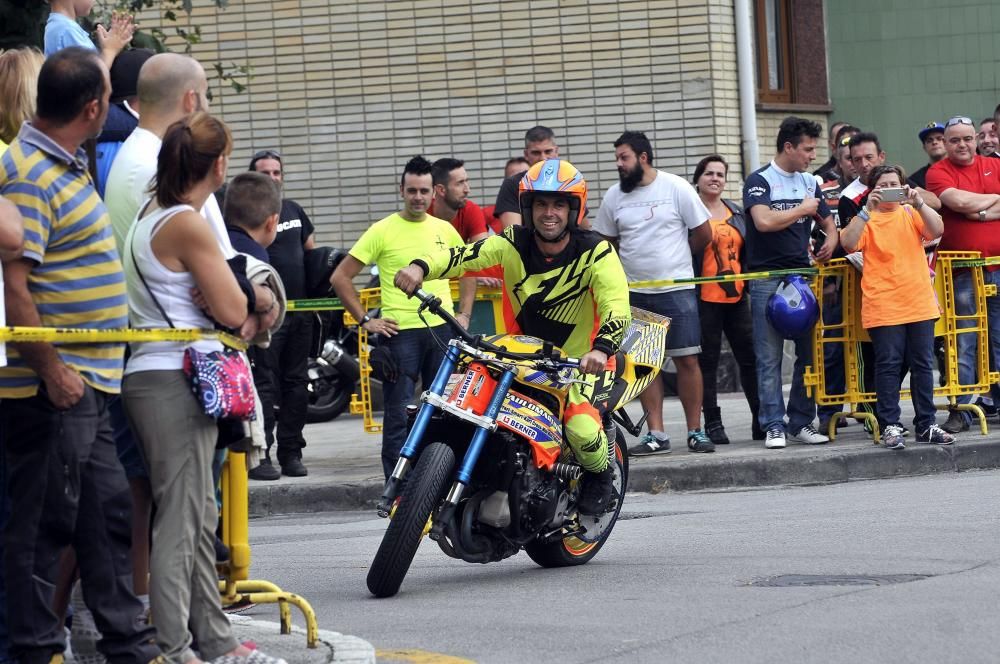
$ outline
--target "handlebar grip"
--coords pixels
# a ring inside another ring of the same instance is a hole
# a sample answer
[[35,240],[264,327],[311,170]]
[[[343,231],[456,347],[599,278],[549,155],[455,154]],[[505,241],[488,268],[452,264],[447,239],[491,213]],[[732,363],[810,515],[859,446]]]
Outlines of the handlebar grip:
[[446,310],[442,305],[441,299],[419,287],[414,291],[413,296],[420,300],[423,306],[433,313],[444,320],[460,338],[469,343],[476,341],[474,336],[464,329],[451,312]]

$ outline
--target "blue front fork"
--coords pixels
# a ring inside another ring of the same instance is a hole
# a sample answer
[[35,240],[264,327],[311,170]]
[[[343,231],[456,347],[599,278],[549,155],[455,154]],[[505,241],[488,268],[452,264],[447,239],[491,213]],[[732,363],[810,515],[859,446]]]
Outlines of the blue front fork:
[[[393,471],[386,482],[383,493],[377,505],[377,514],[383,518],[388,516],[393,502],[398,494],[399,484],[409,468],[411,461],[418,452],[428,425],[437,407],[425,402],[421,406],[401,451]],[[438,396],[442,396],[449,378],[456,369],[460,350],[451,342],[428,391]]]
[[[478,426],[457,473],[456,479],[449,491],[431,530],[430,535],[431,539],[438,540],[449,523],[453,520],[456,507],[469,483],[488,436],[491,430],[482,426]],[[484,415],[494,422],[499,413],[515,376],[514,372],[508,369],[503,372],[496,389],[492,396]]]

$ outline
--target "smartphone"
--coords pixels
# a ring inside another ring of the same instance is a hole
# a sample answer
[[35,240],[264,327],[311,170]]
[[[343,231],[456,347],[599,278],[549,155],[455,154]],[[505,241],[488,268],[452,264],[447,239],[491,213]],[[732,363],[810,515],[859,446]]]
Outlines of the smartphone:
[[879,189],[883,202],[901,202],[907,200],[905,189],[901,187],[897,188],[893,187],[894,188],[884,188],[880,190]]

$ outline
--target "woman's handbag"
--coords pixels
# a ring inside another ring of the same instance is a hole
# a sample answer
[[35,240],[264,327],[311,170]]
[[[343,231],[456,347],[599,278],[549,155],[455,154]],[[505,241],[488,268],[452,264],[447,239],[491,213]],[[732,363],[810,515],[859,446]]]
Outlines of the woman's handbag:
[[201,404],[205,414],[217,420],[226,419],[251,420],[255,419],[255,396],[253,379],[247,363],[240,352],[226,350],[204,353],[190,346],[184,351],[183,370],[191,384],[192,390]]
[[[254,384],[249,364],[240,352],[229,349],[205,353],[189,346],[185,351],[183,361],[183,370],[191,385],[191,389],[206,415],[215,419],[254,420],[256,415]],[[160,313],[171,328],[175,327],[145,280],[134,254],[134,246],[130,246],[134,266],[139,277]]]

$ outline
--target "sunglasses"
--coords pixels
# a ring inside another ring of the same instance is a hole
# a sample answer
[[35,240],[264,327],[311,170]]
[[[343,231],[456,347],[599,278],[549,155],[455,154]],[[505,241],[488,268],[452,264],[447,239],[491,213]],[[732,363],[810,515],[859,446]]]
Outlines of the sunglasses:
[[950,127],[962,124],[971,126],[975,126],[973,121],[969,118],[964,116],[956,116],[948,120],[945,126]]
[[252,158],[254,161],[267,158],[274,159],[281,161],[281,157],[280,153],[276,150],[262,150],[255,153]]

